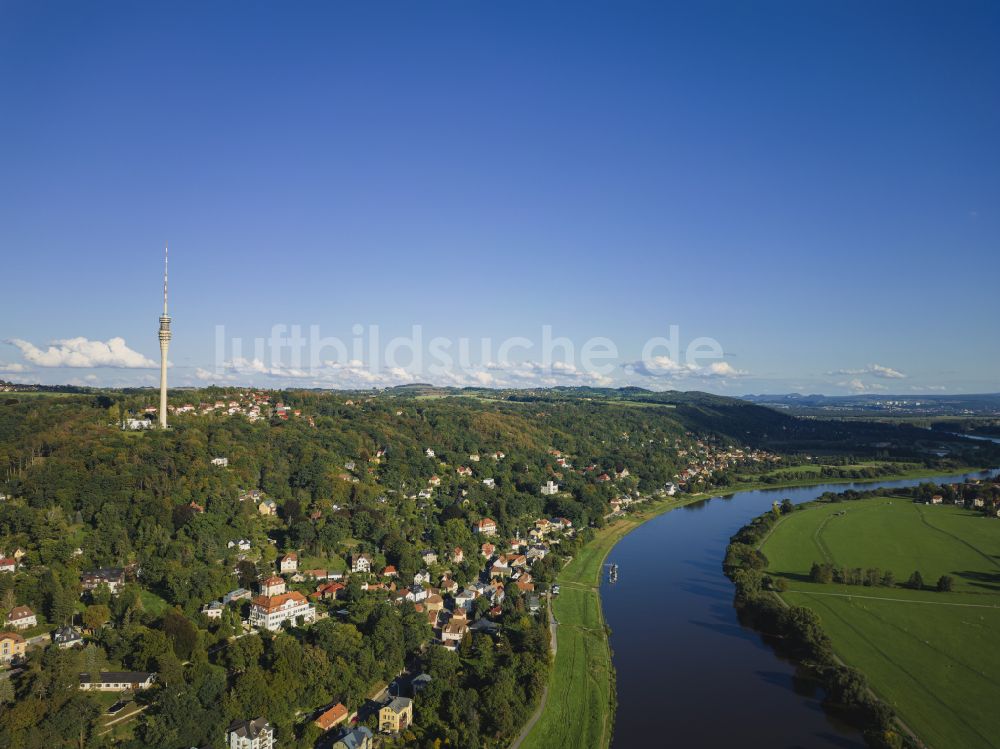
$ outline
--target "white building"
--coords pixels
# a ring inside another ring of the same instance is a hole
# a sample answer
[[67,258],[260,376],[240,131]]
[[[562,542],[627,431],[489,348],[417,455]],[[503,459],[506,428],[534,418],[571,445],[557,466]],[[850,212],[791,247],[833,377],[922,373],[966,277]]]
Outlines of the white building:
[[251,721],[234,721],[226,731],[226,746],[230,749],[274,749],[276,746],[273,729],[263,716]]
[[96,680],[92,678],[90,674],[85,673],[79,675],[79,689],[87,691],[110,691],[119,692],[127,690],[139,691],[151,687],[155,679],[155,673],[143,672],[100,672]]
[[220,467],[228,467],[228,457],[216,457],[211,460],[211,464]]
[[559,485],[549,479],[546,484],[541,487],[540,491],[542,495],[553,495],[559,492]]
[[286,620],[294,626],[297,622],[298,617],[302,617],[303,623],[308,623],[314,621],[316,616],[316,609],[310,605],[302,594],[296,591],[293,591],[275,596],[258,596],[254,598],[251,607],[249,619],[251,626],[266,629],[270,631],[278,631]]

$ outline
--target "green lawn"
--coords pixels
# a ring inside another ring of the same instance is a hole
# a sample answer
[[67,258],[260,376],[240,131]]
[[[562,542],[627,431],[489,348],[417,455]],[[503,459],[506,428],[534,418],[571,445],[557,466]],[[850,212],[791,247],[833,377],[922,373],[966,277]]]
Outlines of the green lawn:
[[140,597],[142,604],[144,610],[154,616],[158,616],[170,606],[164,599],[155,593],[145,589],[140,590]]
[[[761,548],[769,560],[769,573],[789,578],[790,590],[783,595],[790,604],[808,606],[819,615],[839,657],[866,674],[876,692],[896,709],[902,719],[935,749],[1000,746],[1000,716],[994,708],[1000,695],[1000,651],[995,646],[995,634],[1000,628],[1000,522],[951,506],[917,505],[906,499],[879,498],[861,501],[814,505],[783,518]],[[933,584],[942,573],[955,577],[954,593],[896,588],[813,584],[806,580],[812,561],[828,561],[848,567],[891,569],[899,581],[919,569],[927,584]]]
[[298,569],[302,571],[310,569],[325,569],[330,572],[344,572],[347,566],[345,560],[339,556],[335,555],[326,556],[322,557],[309,555],[304,557],[300,556],[299,560]]

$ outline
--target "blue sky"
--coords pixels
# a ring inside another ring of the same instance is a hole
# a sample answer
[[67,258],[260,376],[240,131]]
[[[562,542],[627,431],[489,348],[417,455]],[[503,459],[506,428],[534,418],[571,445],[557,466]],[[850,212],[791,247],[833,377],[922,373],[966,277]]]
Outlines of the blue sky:
[[[1000,6],[992,2],[462,3],[169,3],[4,3],[0,8],[0,279],[0,378],[51,383],[154,384],[163,243],[171,244],[172,382],[347,386],[423,381],[501,385],[600,383],[724,392],[990,392],[1000,390],[1000,309],[995,291],[1000,262]],[[354,326],[377,326],[383,343],[418,326],[424,339],[491,339],[493,350],[464,366],[432,373],[405,360],[375,368],[370,347],[350,352]],[[288,346],[254,360],[252,339],[269,337],[274,325],[296,325],[345,340],[349,356],[295,366]],[[583,367],[578,350],[594,336],[612,340],[616,354],[599,373]],[[574,357],[542,355],[542,326],[574,342]],[[699,336],[716,340],[724,355],[688,361],[684,349]],[[644,343],[678,326],[680,347],[643,354]],[[515,335],[533,343],[500,362],[494,349]]]

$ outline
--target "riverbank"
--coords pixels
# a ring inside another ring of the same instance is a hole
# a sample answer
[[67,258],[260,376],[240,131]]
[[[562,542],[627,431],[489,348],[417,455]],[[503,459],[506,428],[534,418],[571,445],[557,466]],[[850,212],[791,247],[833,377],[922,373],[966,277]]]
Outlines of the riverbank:
[[[715,497],[756,490],[778,490],[800,486],[858,483],[857,479],[832,479],[803,483],[798,481],[779,484],[743,484],[714,491],[655,501],[636,512],[618,519],[596,532],[594,537],[561,572],[557,580],[562,592],[551,604],[559,625],[559,646],[550,676],[546,702],[532,729],[520,744],[521,749],[604,749],[610,745],[615,709],[615,676],[599,590],[601,571],[607,555],[624,536],[642,524],[669,511]],[[935,472],[915,471],[874,480],[879,481],[928,478],[941,475],[941,469]]]
[[629,532],[648,520],[671,510],[704,499],[692,496],[678,500],[666,499],[650,504],[638,512],[627,515],[596,531],[593,539],[567,564],[558,577],[561,593],[550,602],[559,630],[558,648],[550,676],[547,700],[537,722],[520,745],[522,749],[579,749],[583,747],[602,749],[610,744],[614,713],[614,673],[599,592],[600,576],[605,559],[616,543]]

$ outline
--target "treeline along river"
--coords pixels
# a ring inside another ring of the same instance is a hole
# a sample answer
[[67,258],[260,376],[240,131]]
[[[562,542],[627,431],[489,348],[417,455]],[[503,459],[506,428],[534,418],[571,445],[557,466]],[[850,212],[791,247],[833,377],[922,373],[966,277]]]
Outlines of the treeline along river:
[[612,748],[619,749],[659,746],[832,749],[866,746],[859,732],[833,718],[822,708],[822,692],[813,682],[798,675],[794,665],[781,659],[759,634],[741,626],[733,605],[733,587],[721,569],[729,537],[754,517],[769,509],[774,501],[789,497],[795,504],[811,500],[826,492],[907,487],[930,481],[940,483],[995,476],[998,471],[945,475],[925,479],[826,484],[786,489],[750,491],[705,500],[653,518],[624,537],[610,552],[607,562],[620,565],[617,583],[603,579],[601,592],[604,615],[612,630],[611,644],[617,677],[617,710]]

